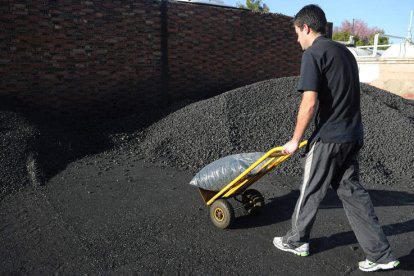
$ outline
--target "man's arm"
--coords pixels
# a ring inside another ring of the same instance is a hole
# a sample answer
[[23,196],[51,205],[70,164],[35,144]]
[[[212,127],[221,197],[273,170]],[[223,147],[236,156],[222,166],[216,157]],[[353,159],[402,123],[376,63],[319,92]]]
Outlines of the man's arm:
[[313,117],[318,100],[317,96],[317,92],[313,91],[304,91],[302,95],[302,99],[300,105],[297,117],[296,125],[292,139],[283,146],[282,154],[293,154],[298,148],[301,140],[303,136]]

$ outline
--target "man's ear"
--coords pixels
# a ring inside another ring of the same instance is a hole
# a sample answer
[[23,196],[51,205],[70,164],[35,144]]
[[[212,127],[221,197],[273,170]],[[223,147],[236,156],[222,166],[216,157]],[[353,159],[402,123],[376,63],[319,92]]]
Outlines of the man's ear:
[[306,24],[303,25],[303,29],[304,29],[306,34],[309,34],[311,32],[311,28]]

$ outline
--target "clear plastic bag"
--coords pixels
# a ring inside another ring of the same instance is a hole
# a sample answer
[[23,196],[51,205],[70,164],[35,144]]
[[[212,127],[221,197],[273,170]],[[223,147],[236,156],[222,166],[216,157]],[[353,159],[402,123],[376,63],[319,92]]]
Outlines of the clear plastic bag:
[[[207,165],[198,172],[193,178],[189,184],[206,190],[214,191],[218,191],[227,185],[247,169],[260,158],[266,153],[263,152],[254,152],[250,153],[246,153],[236,154],[224,157],[213,162]],[[260,165],[250,172],[250,174],[255,174],[260,167]]]

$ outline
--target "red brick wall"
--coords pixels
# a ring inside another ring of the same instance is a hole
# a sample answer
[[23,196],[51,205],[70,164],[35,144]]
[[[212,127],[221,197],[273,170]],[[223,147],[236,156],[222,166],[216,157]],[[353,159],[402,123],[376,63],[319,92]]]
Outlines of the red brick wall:
[[114,115],[151,106],[159,106],[178,99],[208,97],[250,83],[266,79],[299,74],[300,51],[289,17],[273,14],[260,14],[238,9],[174,2],[166,3],[166,27],[168,35],[163,37],[166,48],[162,47],[161,3],[155,0],[91,1],[8,1],[0,0],[0,94],[20,99],[25,102],[63,113],[90,115]]
[[231,89],[262,80],[299,74],[301,52],[291,21],[290,17],[274,14],[264,14],[256,13],[246,10],[181,3],[171,3],[168,12],[168,29],[169,85],[169,91],[173,97],[190,97],[196,94],[217,94]]

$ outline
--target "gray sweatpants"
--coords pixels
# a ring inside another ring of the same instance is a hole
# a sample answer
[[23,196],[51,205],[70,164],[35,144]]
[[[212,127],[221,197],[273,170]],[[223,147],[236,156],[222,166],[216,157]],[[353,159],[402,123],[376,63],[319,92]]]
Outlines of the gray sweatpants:
[[311,147],[307,155],[305,164],[303,182],[300,191],[300,196],[296,204],[294,212],[292,216],[292,228],[283,238],[283,242],[295,245],[299,245],[309,241],[310,232],[316,217],[320,202],[323,200],[330,185],[335,190],[342,202],[346,215],[360,245],[366,255],[368,260],[379,263],[386,263],[396,259],[392,252],[390,245],[380,225],[368,193],[361,185],[359,181],[359,163],[358,161],[359,153],[362,143],[356,142],[340,144],[330,143],[324,143],[317,141]]

